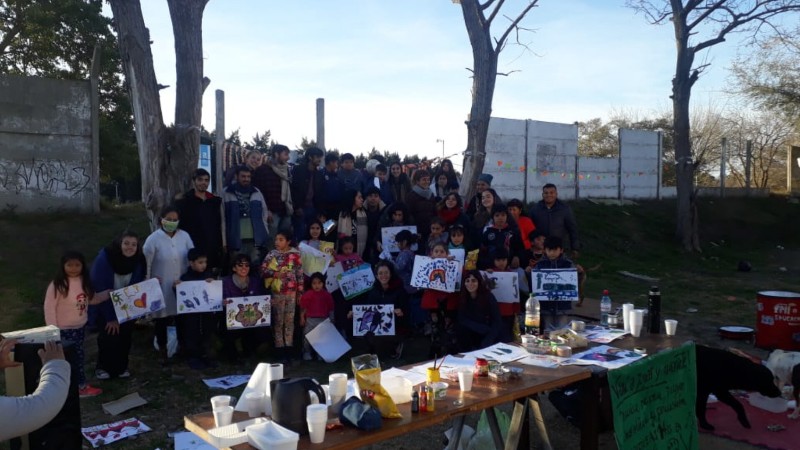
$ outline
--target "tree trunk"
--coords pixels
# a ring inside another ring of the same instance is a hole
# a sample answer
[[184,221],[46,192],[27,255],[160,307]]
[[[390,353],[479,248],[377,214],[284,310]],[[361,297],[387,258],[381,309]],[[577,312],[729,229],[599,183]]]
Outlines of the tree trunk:
[[690,116],[689,112],[691,89],[698,76],[697,72],[691,73],[694,57],[693,50],[688,48],[688,35],[685,24],[681,22],[682,16],[675,14],[673,22],[675,29],[677,51],[675,76],[672,82],[673,117],[676,175],[677,199],[677,219],[676,236],[686,251],[700,251],[698,231],[698,222],[694,188],[694,176],[695,166],[692,156],[690,129]]
[[115,22],[123,68],[128,85],[134,118],[142,181],[142,198],[151,220],[151,228],[169,197],[167,183],[167,133],[163,121],[157,82],[154,71],[149,32],[145,25],[139,0],[109,0]]
[[460,193],[466,202],[474,196],[476,182],[484,167],[488,129],[492,108],[492,104],[497,72],[498,51],[492,44],[491,35],[488,25],[484,26],[485,21],[480,6],[476,0],[461,0],[462,10],[473,53],[473,70],[472,103],[469,117],[466,123],[468,131],[468,140],[464,160],[464,166],[460,188]]
[[203,76],[202,22],[203,12],[208,0],[167,0],[173,29],[176,59],[176,81],[175,132],[169,155],[167,200],[171,200],[175,195],[187,189],[191,172],[197,168],[199,151],[202,107],[202,96],[205,86]]

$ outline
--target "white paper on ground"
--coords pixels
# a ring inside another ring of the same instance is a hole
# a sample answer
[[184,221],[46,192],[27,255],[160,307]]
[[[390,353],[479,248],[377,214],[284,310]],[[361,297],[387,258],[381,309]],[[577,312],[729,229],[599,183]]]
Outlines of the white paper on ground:
[[211,379],[203,379],[203,381],[209,388],[224,389],[228,389],[239,386],[246,383],[251,379],[251,375],[228,375],[222,377]]
[[140,396],[138,392],[135,392],[113,401],[102,404],[102,408],[107,414],[118,415],[133,408],[147,404],[147,401]]
[[306,335],[306,338],[315,351],[328,363],[334,362],[351,349],[351,347],[336,329],[329,319],[326,319]]
[[216,448],[205,441],[194,433],[186,431],[187,432],[179,432],[174,434],[174,450],[216,450]]

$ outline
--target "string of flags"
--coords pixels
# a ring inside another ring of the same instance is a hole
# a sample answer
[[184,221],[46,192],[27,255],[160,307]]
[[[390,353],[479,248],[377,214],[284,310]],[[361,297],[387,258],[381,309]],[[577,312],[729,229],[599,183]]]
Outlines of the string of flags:
[[[614,179],[622,177],[615,173],[597,173],[581,172],[577,173],[564,171],[556,171],[534,167],[518,166],[498,160],[497,163],[498,168],[516,172],[524,172],[528,171],[545,177],[554,176],[566,179],[575,179],[576,177],[580,180],[589,180],[593,179],[598,180],[610,178]],[[647,176],[653,176],[657,175],[657,170],[629,172],[624,173],[624,178]]]

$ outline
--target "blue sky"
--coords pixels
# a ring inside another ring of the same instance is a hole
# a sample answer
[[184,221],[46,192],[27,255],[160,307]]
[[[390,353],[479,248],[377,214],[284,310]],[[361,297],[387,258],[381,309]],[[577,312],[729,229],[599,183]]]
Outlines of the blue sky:
[[[225,90],[227,132],[241,127],[242,138],[249,139],[254,134],[270,128],[273,138],[294,148],[304,136],[315,138],[315,98],[326,99],[326,147],[355,153],[368,152],[371,148],[432,156],[441,155],[443,138],[447,155],[460,153],[466,145],[465,119],[470,107],[471,80],[466,68],[471,66],[472,56],[459,5],[447,0],[414,0],[392,1],[370,0],[210,0],[204,14],[205,74],[213,81],[204,96],[203,125],[214,129],[214,90]],[[670,109],[669,93],[674,64],[674,49],[671,26],[654,26],[625,6],[623,0],[544,0],[528,14],[523,25],[536,31],[522,35],[532,51],[509,45],[501,56],[500,71],[519,70],[507,77],[498,76],[492,116],[571,123],[625,111],[644,116]],[[145,22],[150,29],[156,72],[159,82],[173,87],[161,91],[165,122],[171,122],[174,116],[174,49],[168,9],[164,0],[142,0]],[[694,88],[693,104],[702,104],[719,95],[727,76],[726,68],[736,49],[735,43],[727,43],[712,49],[707,60],[713,63]],[[524,4],[523,0],[510,0],[504,8],[510,16]],[[505,22],[499,17],[494,29]]]

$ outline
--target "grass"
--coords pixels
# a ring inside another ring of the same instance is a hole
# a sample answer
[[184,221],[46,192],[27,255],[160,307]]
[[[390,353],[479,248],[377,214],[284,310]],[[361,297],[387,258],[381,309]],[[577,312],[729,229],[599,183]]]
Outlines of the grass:
[[[755,293],[761,290],[800,290],[800,236],[796,236],[799,205],[788,203],[785,198],[761,199],[700,199],[701,235],[704,253],[688,255],[679,249],[674,239],[674,201],[644,202],[634,206],[604,206],[585,201],[573,203],[584,247],[579,263],[590,270],[586,288],[588,297],[598,297],[603,289],[609,289],[615,303],[630,301],[644,307],[649,284],[619,275],[618,271],[623,270],[659,278],[665,314],[675,317],[699,340],[715,338],[716,327],[728,324],[755,326]],[[149,233],[142,205],[129,205],[107,210],[93,216],[70,214],[48,215],[5,215],[0,218],[0,235],[5,237],[0,253],[0,291],[4,312],[0,317],[0,332],[43,325],[42,302],[45,289],[58,264],[60,253],[67,248],[81,250],[90,261],[122,229],[129,227],[145,236]],[[179,364],[164,370],[156,363],[156,353],[152,350],[152,329],[136,330],[131,362],[132,379],[96,383],[106,391],[98,398],[81,400],[83,426],[105,423],[136,416],[155,430],[136,439],[114,444],[116,449],[169,448],[172,444],[167,432],[183,430],[183,415],[206,411],[208,398],[218,392],[206,388],[201,379],[237,373],[250,373],[258,361],[254,359],[241,366],[224,365],[201,374]],[[310,376],[322,381],[332,372],[350,372],[348,356],[334,363],[304,362],[287,369],[286,376]],[[137,391],[148,401],[147,405],[114,418],[103,413],[100,404]],[[427,353],[425,340],[417,338],[408,344],[404,360],[383,362],[388,365],[402,365],[423,360]],[[423,434],[418,438],[406,436],[402,442],[394,442],[391,448],[420,448],[430,444],[431,435]],[[94,336],[87,337],[87,374],[91,380],[95,351]],[[755,269],[748,273],[736,271],[739,260],[749,261]],[[259,360],[269,360],[269,352],[266,348]],[[685,312],[690,306],[700,311],[694,314]],[[241,390],[234,389],[229,392],[236,396]]]

